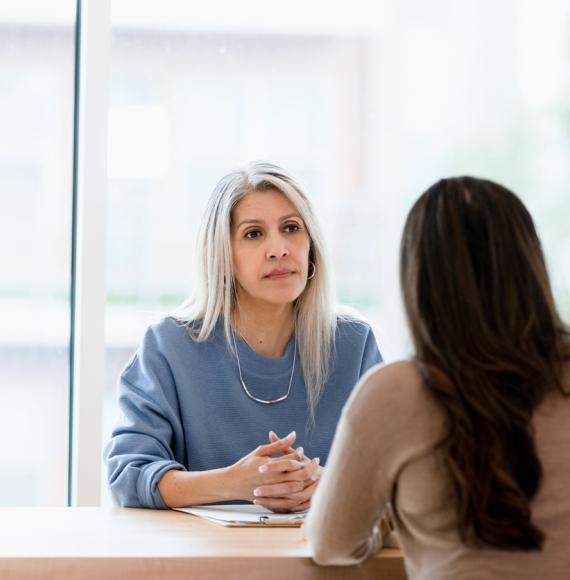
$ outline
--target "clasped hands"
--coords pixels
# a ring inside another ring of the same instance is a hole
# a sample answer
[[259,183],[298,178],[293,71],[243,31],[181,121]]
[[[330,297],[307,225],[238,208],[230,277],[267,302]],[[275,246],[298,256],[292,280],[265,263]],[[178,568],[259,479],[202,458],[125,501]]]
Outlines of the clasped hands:
[[254,504],[262,506],[276,513],[286,513],[304,511],[310,507],[312,496],[317,486],[323,468],[319,467],[319,458],[307,459],[301,447],[293,448],[296,437],[295,431],[281,440],[272,430],[269,434],[270,444],[261,445],[240,460],[230,468],[234,473],[241,489],[239,494],[240,498],[252,500]]

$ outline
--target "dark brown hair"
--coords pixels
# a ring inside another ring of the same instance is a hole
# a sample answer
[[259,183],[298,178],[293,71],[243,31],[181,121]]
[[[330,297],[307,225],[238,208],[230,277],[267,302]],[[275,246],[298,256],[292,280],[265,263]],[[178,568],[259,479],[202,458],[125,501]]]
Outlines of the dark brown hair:
[[539,240],[531,216],[517,196],[505,188],[490,181],[469,177],[440,180],[421,196],[408,215],[401,246],[401,283],[406,311],[418,360],[426,372],[426,386],[446,416],[445,435],[437,446],[454,489],[460,537],[465,544],[513,550],[541,549],[545,534],[532,523],[530,502],[538,490],[542,477],[542,465],[537,455],[531,419],[534,411],[548,393],[557,389],[566,395],[562,382],[565,363],[570,357],[570,334],[557,313]]

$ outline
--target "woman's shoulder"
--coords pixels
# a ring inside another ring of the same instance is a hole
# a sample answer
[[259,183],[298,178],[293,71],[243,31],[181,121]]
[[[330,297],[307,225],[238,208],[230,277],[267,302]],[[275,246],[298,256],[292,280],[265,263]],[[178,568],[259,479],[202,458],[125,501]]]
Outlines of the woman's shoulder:
[[355,310],[347,307],[338,308],[335,314],[336,318],[336,332],[337,338],[348,338],[361,337],[365,339],[372,331],[370,323]]
[[219,333],[216,327],[207,341],[197,342],[191,332],[196,330],[197,326],[193,321],[184,321],[169,315],[162,317],[149,325],[144,334],[139,347],[139,352],[157,352],[163,355],[167,356],[172,353],[178,351],[188,352],[188,349],[203,349],[207,347]]
[[172,340],[176,340],[188,335],[188,324],[178,320],[171,316],[163,316],[148,326],[144,336],[143,341],[153,342],[159,344]]
[[213,340],[198,342],[193,339],[189,330],[188,323],[177,319],[172,316],[164,316],[148,325],[135,352],[123,370],[123,374],[133,374],[139,370],[150,369],[175,368],[185,364],[194,356],[199,357],[207,353]]
[[392,417],[405,424],[424,416],[426,411],[431,411],[435,404],[425,386],[421,375],[415,362],[411,360],[403,360],[394,363],[374,367],[365,374],[353,392],[347,406],[347,415],[354,417],[361,417],[367,414],[380,415],[384,417]]
[[372,457],[381,458],[381,469],[391,477],[396,477],[401,467],[410,460],[427,452],[440,440],[445,423],[443,414],[425,387],[419,370],[413,361],[406,360],[372,369],[363,377],[351,396],[343,411],[343,423],[348,425],[353,436],[362,450],[369,450]]
[[[375,367],[371,369],[362,377],[360,385],[361,396],[378,397],[386,399],[392,397],[397,400],[401,398],[409,399],[411,397],[415,398],[424,394],[423,380],[416,363],[412,360],[401,360],[399,361]],[[401,391],[402,395],[398,395]]]

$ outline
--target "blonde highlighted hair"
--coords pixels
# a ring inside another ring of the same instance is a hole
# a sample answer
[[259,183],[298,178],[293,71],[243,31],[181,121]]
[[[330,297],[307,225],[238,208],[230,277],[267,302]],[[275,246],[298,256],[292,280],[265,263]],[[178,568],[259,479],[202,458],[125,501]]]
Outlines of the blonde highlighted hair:
[[307,390],[307,397],[310,415],[313,419],[316,406],[329,373],[333,354],[337,317],[334,309],[328,262],[324,248],[322,234],[309,198],[295,179],[280,167],[265,161],[253,161],[241,169],[229,173],[218,182],[209,200],[202,222],[197,241],[198,261],[198,284],[195,294],[185,302],[173,317],[186,326],[191,337],[199,343],[208,340],[218,322],[223,321],[225,335],[230,351],[234,352],[231,336],[231,316],[236,304],[236,299],[230,231],[232,211],[236,204],[250,192],[279,191],[293,204],[303,220],[311,241],[309,259],[314,265],[314,276],[308,280],[305,288],[294,304],[296,338]]

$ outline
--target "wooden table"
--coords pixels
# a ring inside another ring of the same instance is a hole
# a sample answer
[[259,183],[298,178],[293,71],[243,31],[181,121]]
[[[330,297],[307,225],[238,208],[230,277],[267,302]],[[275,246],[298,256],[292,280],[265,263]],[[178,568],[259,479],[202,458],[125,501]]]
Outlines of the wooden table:
[[224,578],[254,579],[258,580],[349,579],[380,578],[386,580],[405,580],[402,556],[398,549],[387,549],[361,566],[348,568],[317,567],[310,558],[308,547],[299,528],[226,528],[180,512],[153,510],[109,508],[0,508],[0,576],[2,580],[33,579],[100,580],[193,579],[206,580]]

